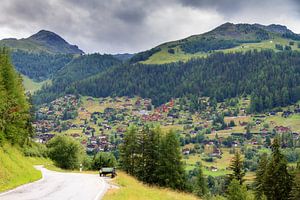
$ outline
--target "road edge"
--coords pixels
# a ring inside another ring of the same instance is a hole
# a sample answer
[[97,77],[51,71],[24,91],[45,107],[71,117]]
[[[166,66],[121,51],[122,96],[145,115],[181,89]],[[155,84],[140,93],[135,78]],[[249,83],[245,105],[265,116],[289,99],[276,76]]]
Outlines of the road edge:
[[32,182],[26,183],[22,185],[16,187],[12,189],[0,193],[0,197],[8,194],[18,189],[27,187],[35,183],[36,183],[40,182],[44,180],[44,175],[41,169],[42,167],[43,169],[43,165],[38,165],[34,166],[34,167],[41,172],[42,176],[42,178],[38,180]]

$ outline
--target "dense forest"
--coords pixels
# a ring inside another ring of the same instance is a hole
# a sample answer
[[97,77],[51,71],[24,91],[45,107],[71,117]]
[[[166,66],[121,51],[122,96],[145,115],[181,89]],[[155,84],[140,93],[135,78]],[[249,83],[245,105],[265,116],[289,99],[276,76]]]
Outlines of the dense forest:
[[9,141],[10,143],[23,145],[33,133],[33,130],[31,126],[30,107],[27,100],[22,84],[22,79],[15,70],[11,62],[9,54],[6,49],[1,49],[0,52],[0,145],[5,141]]
[[216,187],[220,196],[220,194],[230,200],[236,200],[257,199],[261,200],[266,199],[271,200],[298,199],[299,195],[298,187],[299,177],[296,176],[299,169],[288,169],[287,161],[280,148],[280,142],[278,137],[275,137],[271,146],[272,152],[270,155],[262,153],[259,158],[254,182],[251,184],[245,182],[245,177],[247,166],[240,152],[236,151],[229,167],[231,173],[225,176],[214,177],[210,176],[204,176],[201,164],[187,174],[184,169],[181,156],[179,139],[177,134],[171,131],[164,134],[159,127],[153,128],[154,127],[145,126],[141,129],[131,126],[124,135],[124,140],[120,147],[120,165],[123,170],[147,184],[162,186],[193,193],[205,199],[211,199],[214,195]]
[[38,53],[31,53],[19,50],[17,51],[12,52],[11,57],[12,55],[12,61],[17,70],[23,74],[36,81],[42,81],[47,79],[51,77],[51,75],[52,75],[63,67],[73,59],[74,55],[68,54],[56,54],[42,53],[44,52]]
[[251,107],[251,112],[258,112],[280,106],[284,106],[294,102],[300,99],[300,53],[296,52],[286,51],[278,53],[271,51],[250,51],[245,53],[236,53],[232,54],[216,53],[204,59],[195,59],[185,63],[176,63],[161,65],[143,65],[141,64],[116,66],[109,69],[104,72],[81,81],[77,81],[73,85],[77,92],[83,95],[89,95],[97,97],[114,96],[132,96],[137,95],[144,97],[151,98],[156,106],[167,101],[173,97],[178,97],[190,94],[212,97],[219,101],[241,95],[251,95],[252,102]]
[[106,70],[112,66],[117,65],[121,63],[121,61],[115,58],[111,55],[90,54],[92,55],[86,55],[78,57],[74,59],[64,67],[53,75],[52,84],[44,87],[42,91],[37,92],[35,100],[36,103],[41,103],[41,102],[54,100],[54,99],[63,94],[68,93],[76,94],[77,93],[73,87],[72,88],[72,83],[77,82],[83,79]]

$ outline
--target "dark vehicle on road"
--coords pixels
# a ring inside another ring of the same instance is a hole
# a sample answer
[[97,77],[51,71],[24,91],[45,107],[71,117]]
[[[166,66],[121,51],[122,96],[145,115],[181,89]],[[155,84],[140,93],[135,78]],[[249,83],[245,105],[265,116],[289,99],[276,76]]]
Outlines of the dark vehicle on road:
[[110,168],[106,167],[108,168],[101,168],[99,171],[99,173],[100,177],[105,176],[108,174],[111,174],[111,178],[114,178],[116,175],[116,169],[114,168]]

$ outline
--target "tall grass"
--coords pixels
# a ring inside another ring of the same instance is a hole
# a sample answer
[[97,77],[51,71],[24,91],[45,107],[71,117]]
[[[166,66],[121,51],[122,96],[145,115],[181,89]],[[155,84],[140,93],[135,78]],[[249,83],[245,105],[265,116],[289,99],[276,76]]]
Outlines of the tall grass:
[[0,147],[0,192],[14,188],[23,184],[35,181],[40,179],[42,176],[41,172],[35,169],[34,168],[30,160],[23,155],[18,149],[19,148],[6,144],[2,147]]
[[106,200],[121,200],[119,199],[126,200],[170,200],[194,200],[198,199],[198,198],[190,194],[178,192],[179,191],[173,191],[169,189],[164,189],[156,187],[149,186],[141,183],[134,178],[122,172],[118,172],[118,177],[114,180],[116,184],[117,184],[121,187],[119,189],[115,189],[109,190],[106,194],[103,199]]

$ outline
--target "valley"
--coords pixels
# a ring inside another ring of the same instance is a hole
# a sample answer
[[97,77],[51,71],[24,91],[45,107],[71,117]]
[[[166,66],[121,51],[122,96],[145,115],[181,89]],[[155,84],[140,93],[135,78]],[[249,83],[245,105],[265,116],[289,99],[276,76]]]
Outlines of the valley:
[[[270,145],[266,142],[278,134],[285,138],[287,146],[292,141],[295,150],[288,152],[296,155],[300,153],[300,126],[299,122],[300,116],[300,103],[274,111],[257,115],[248,113],[249,98],[245,97],[214,104],[207,98],[203,98],[195,104],[188,98],[174,99],[156,108],[152,104],[150,99],[143,99],[139,97],[131,98],[127,97],[105,98],[81,97],[77,99],[73,96],[66,96],[43,106],[36,112],[37,120],[34,124],[37,132],[36,140],[45,143],[55,135],[67,135],[81,142],[90,156],[102,151],[118,154],[118,147],[122,142],[123,137],[129,126],[136,125],[139,129],[146,125],[155,126],[160,126],[161,130],[166,131],[173,130],[178,132],[182,150],[183,161],[187,171],[193,171],[201,161],[204,168],[204,175],[219,176],[230,173],[228,167],[235,151],[259,153],[264,152],[270,152]],[[257,166],[255,162],[250,162],[248,168],[248,175],[249,181],[253,181],[253,174]],[[289,159],[291,165],[296,163],[297,159]],[[192,107],[202,107],[199,111],[191,110]]]
[[[98,191],[106,192],[103,199],[206,199],[210,200],[271,199],[297,199],[299,185],[300,145],[300,36],[282,25],[239,24],[225,23],[208,32],[173,41],[167,42],[145,51],[133,54],[126,53],[114,54],[86,53],[75,45],[70,44],[56,33],[42,30],[24,39],[4,39],[0,41],[0,158],[5,164],[0,165],[0,191],[4,191],[41,178],[41,172],[34,169],[33,165],[43,165],[48,169],[40,168],[50,181],[37,184],[41,191],[21,190],[28,198],[39,199],[51,190],[51,198],[74,199],[83,199],[84,193],[79,191],[81,181],[87,180],[86,192],[92,191],[89,198],[96,196]],[[97,174],[104,169],[118,172],[117,176],[107,181],[113,186],[106,193],[107,185],[98,183]],[[21,198],[16,188],[6,199]],[[74,189],[79,192],[74,195],[70,191]],[[62,175],[48,170],[61,171]],[[68,172],[79,172],[81,173],[68,175]]]

